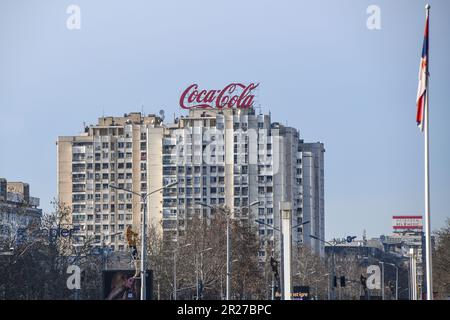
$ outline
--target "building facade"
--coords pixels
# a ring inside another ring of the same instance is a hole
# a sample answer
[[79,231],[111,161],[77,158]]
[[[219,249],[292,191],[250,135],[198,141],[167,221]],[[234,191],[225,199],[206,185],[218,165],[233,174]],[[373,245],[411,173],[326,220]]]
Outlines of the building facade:
[[[59,137],[57,142],[58,154],[58,199],[72,209],[71,223],[79,226],[83,235],[95,237],[98,244],[106,244],[119,251],[125,249],[124,234],[127,225],[132,225],[135,230],[139,229],[143,204],[139,195],[148,193],[148,221],[169,240],[174,240],[183,235],[191,217],[195,215],[207,218],[213,214],[208,206],[227,206],[233,213],[234,218],[252,222],[258,230],[262,246],[277,241],[279,236],[271,227],[280,228],[280,202],[291,201],[293,210],[292,226],[300,225],[293,231],[293,242],[312,246],[317,253],[323,255],[323,245],[311,241],[310,233],[324,239],[324,148],[322,143],[305,143],[300,138],[298,130],[272,121],[270,115],[255,114],[254,109],[190,109],[188,115],[177,118],[171,123],[165,123],[161,117],[154,115],[143,116],[139,113],[126,114],[122,117],[101,117],[97,124],[87,127],[82,135]],[[110,184],[133,191],[135,193],[109,188]],[[154,192],[175,181],[176,185],[159,192]],[[265,251],[261,249],[260,256],[265,256]],[[255,220],[261,221],[265,224],[256,224]],[[310,223],[300,226],[305,220]]]
[[415,300],[422,300],[426,287],[426,278],[424,273],[425,271],[426,265],[424,257],[425,252],[425,239],[423,231],[404,230],[406,231],[398,231],[390,235],[380,237],[386,251],[409,260],[409,265],[414,266],[409,268],[410,277],[416,279],[410,282],[416,288],[411,291],[414,296],[410,297]]
[[10,182],[3,178],[0,178],[0,237],[4,239],[14,239],[17,235],[18,229],[25,229],[33,225],[38,225],[42,216],[42,210],[38,208],[40,203],[40,199],[35,197],[30,197],[30,189],[28,183],[18,182]]

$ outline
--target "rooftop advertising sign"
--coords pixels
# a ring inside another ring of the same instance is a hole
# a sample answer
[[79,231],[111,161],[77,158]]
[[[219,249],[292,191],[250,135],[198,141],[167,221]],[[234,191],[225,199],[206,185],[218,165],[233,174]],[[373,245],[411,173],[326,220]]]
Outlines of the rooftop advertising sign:
[[230,108],[247,109],[252,107],[254,102],[254,97],[253,90],[257,88],[260,84],[250,83],[248,86],[241,83],[230,83],[222,89],[216,90],[200,90],[198,84],[192,84],[185,89],[180,98],[180,107],[184,109],[200,108],[207,109],[223,109]]
[[393,221],[392,219],[393,227],[394,231],[413,230],[422,230],[423,228],[422,220],[422,216],[393,216]]

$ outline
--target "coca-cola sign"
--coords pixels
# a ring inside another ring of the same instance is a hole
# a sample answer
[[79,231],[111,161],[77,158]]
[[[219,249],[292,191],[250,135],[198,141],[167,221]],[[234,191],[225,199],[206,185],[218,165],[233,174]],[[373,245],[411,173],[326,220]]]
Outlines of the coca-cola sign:
[[232,83],[219,90],[199,90],[198,84],[193,84],[185,89],[180,98],[180,105],[182,109],[203,108],[212,108],[219,109],[230,108],[247,109],[253,107],[254,97],[253,90],[257,88],[260,84],[250,83],[248,86],[241,83]]

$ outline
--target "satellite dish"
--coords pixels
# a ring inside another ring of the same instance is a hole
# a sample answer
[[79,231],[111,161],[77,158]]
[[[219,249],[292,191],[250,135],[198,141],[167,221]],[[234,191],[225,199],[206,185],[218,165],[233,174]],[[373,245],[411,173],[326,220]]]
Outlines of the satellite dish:
[[160,117],[162,120],[163,121],[165,117],[165,113],[164,110],[160,110],[159,113]]

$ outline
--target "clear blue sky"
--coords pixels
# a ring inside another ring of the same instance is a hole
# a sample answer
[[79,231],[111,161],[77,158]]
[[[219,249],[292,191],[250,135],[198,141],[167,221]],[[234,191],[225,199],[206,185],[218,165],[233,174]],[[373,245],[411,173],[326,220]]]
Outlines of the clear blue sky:
[[[423,210],[423,136],[415,126],[415,105],[419,64],[424,28],[424,1],[401,0],[241,1],[146,1],[38,0],[32,1],[2,0],[0,6],[0,175],[9,179],[30,182],[32,194],[41,198],[42,208],[51,209],[49,202],[56,194],[56,140],[58,135],[74,135],[82,130],[83,123],[92,124],[102,115],[121,115],[126,112],[144,110],[149,114],[165,108],[167,115],[180,114],[178,103],[180,93],[187,85],[196,82],[206,88],[219,88],[232,81],[260,82],[260,98],[264,112],[272,111],[273,119],[298,128],[306,141],[324,141],[326,148],[326,238],[360,235],[365,228],[369,237],[390,233],[392,214],[421,214]],[[431,64],[430,71],[432,228],[441,227],[450,213],[450,18],[450,2],[446,0],[431,0]],[[81,30],[66,29],[66,7],[75,3],[81,7]],[[366,28],[367,6],[377,4],[381,10],[381,30],[371,31]]]

